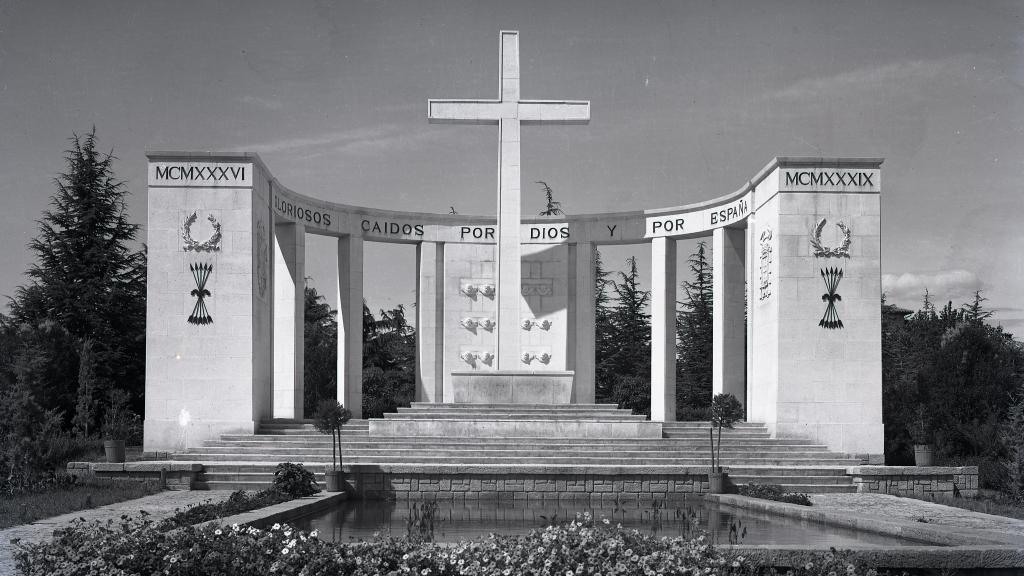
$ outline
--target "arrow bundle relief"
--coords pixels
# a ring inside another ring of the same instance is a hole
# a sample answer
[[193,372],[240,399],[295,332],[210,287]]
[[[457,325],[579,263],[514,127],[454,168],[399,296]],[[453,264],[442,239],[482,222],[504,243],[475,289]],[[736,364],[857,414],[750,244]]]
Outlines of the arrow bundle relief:
[[212,295],[206,287],[207,282],[213,268],[212,264],[199,263],[199,264],[194,263],[189,266],[196,284],[196,288],[192,290],[190,294],[197,298],[192,313],[188,318],[188,323],[196,325],[204,325],[211,324],[213,320],[209,313],[204,299]]
[[836,301],[841,301],[841,297],[836,291],[839,283],[843,277],[843,273],[842,269],[834,268],[821,269],[821,274],[826,286],[827,292],[822,295],[822,299],[827,305],[824,315],[819,322],[819,326],[829,329],[839,329],[843,328],[843,322],[839,319],[835,305]]

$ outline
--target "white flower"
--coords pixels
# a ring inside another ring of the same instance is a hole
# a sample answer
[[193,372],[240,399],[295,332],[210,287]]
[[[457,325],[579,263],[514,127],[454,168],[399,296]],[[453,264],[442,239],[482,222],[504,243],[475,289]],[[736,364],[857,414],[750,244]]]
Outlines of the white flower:
[[318,530],[314,529],[310,534],[311,537],[318,537]]
[[220,529],[216,529],[218,530],[215,530],[214,534],[218,536],[222,534],[222,530]]
[[239,524],[235,523],[234,522],[231,527],[233,531],[238,531],[239,529]]
[[282,526],[278,523],[276,523],[272,526],[272,530],[279,530],[281,527]]
[[284,555],[288,554],[290,550],[288,547],[286,547],[282,549],[281,554]]

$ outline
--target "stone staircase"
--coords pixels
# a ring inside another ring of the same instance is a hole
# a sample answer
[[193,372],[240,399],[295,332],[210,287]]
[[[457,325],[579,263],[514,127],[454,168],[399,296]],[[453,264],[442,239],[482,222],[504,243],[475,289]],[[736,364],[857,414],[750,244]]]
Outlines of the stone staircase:
[[[447,473],[516,473],[557,474],[583,469],[626,475],[633,473],[670,474],[679,469],[709,466],[709,422],[649,423],[613,405],[483,405],[415,403],[381,419],[351,421],[342,430],[342,450],[345,466],[381,471]],[[270,485],[277,462],[301,462],[320,476],[331,464],[331,438],[316,432],[309,420],[273,420],[262,423],[257,434],[229,434],[174,456],[174,460],[200,462],[205,466],[194,487],[202,489],[258,489]],[[763,424],[744,422],[722,432],[721,460],[733,482],[740,484],[751,482],[781,484],[788,490],[803,492],[852,492],[856,490],[844,469],[861,464],[859,460],[798,439],[772,439]],[[371,435],[372,423],[393,420],[420,422],[444,421],[484,432],[472,435]],[[621,422],[637,422],[661,427],[660,437],[622,437]],[[487,435],[488,425],[518,422],[520,435],[509,437]],[[578,431],[581,422],[589,424],[587,437],[562,436],[554,432],[560,429]],[[605,422],[616,423],[611,428],[601,428]],[[528,422],[540,423],[532,429]]]

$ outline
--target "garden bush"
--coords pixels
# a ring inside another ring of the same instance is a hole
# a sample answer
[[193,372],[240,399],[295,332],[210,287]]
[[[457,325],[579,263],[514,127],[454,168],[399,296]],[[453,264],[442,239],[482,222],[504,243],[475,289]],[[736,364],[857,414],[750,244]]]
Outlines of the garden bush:
[[274,489],[295,498],[309,496],[320,492],[317,482],[313,473],[305,468],[300,464],[286,462],[277,464],[274,481]]
[[797,493],[785,492],[781,485],[773,484],[762,484],[751,483],[738,486],[738,493],[743,496],[807,506],[813,505],[806,493]]
[[292,496],[276,489],[270,489],[257,492],[248,492],[241,490],[233,492],[226,501],[220,502],[207,501],[202,503],[190,506],[183,510],[177,508],[175,515],[162,521],[159,529],[167,530],[201,523],[242,513],[291,500]]
[[[274,574],[335,574],[358,575],[399,574],[437,575],[588,574],[622,575],[679,574],[760,575],[775,572],[769,568],[756,566],[744,557],[714,548],[703,535],[692,538],[658,538],[579,515],[574,521],[534,531],[524,536],[496,536],[450,545],[417,543],[404,539],[383,538],[367,542],[328,543],[284,524],[261,530],[243,526],[190,528],[167,532],[156,529],[155,523],[124,517],[117,523],[82,522],[55,531],[53,541],[19,547],[15,554],[18,567],[27,576],[82,576],[92,574],[227,574],[240,576]],[[853,576],[876,573],[850,560],[845,554],[833,552],[810,556],[806,564],[791,571],[796,576],[834,573]]]

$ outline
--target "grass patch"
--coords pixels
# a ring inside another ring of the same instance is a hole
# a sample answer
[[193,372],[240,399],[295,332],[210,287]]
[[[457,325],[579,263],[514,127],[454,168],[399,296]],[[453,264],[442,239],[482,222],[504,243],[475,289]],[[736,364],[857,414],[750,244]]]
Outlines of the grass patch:
[[1024,504],[1009,497],[998,493],[972,498],[936,495],[918,496],[903,493],[902,497],[925,501],[977,512],[1017,519],[1024,520]]
[[745,485],[741,485],[737,487],[739,495],[755,498],[807,506],[811,506],[812,504],[807,494],[801,493],[797,493],[785,492],[781,485],[773,484],[762,484],[750,483]]
[[53,484],[40,489],[0,497],[0,529],[23,524],[68,513],[92,508],[138,498],[160,492],[161,488],[158,481],[145,481],[89,477],[65,483]]

